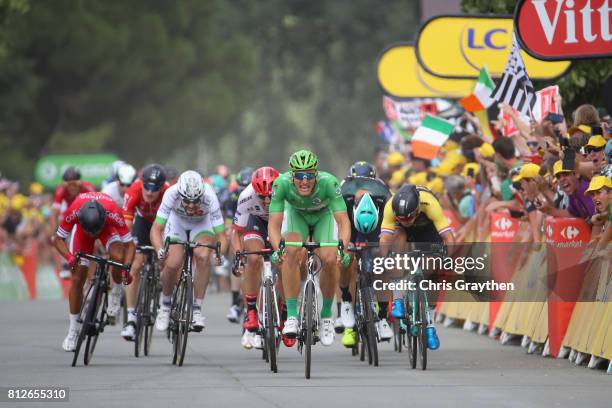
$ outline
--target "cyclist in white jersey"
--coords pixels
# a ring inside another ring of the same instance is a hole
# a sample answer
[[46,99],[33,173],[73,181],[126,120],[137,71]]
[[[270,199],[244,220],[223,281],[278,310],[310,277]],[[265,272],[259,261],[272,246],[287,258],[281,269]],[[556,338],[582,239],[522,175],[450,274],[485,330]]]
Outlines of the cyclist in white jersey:
[[[227,241],[224,231],[224,220],[217,197],[212,187],[204,182],[200,174],[192,170],[188,170],[180,175],[177,183],[166,190],[155,220],[151,229],[151,241],[158,253],[160,259],[166,259],[161,273],[162,283],[162,301],[156,321],[157,330],[164,331],[168,328],[172,293],[178,279],[178,273],[183,263],[184,255],[184,248],[178,245],[168,246],[168,254],[164,253],[164,245],[165,239],[186,241],[189,230],[189,241],[212,245],[218,241],[221,243],[221,253],[225,252],[227,248]],[[199,331],[205,327],[205,318],[201,312],[202,304],[208,284],[210,265],[209,258],[212,252],[209,248],[198,247],[194,249],[195,263],[194,285],[193,328]]]
[[[232,238],[232,247],[241,251],[245,249],[249,252],[256,252],[264,249],[268,241],[268,212],[273,183],[279,175],[278,171],[271,167],[262,167],[253,172],[250,183],[239,196],[236,211],[234,215],[234,222]],[[261,272],[263,265],[261,255],[249,255],[244,270],[243,291],[247,308],[247,314],[243,326],[245,330],[241,342],[242,346],[248,349],[254,347],[260,349],[262,342],[259,332],[259,322],[257,310],[257,298],[261,283]]]

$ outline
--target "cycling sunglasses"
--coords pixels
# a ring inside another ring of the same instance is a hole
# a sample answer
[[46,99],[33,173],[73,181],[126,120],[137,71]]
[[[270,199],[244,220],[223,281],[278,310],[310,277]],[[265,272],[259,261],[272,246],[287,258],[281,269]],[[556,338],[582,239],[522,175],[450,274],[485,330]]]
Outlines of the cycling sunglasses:
[[527,144],[529,147],[536,147],[538,146],[538,142],[536,141],[528,141]]
[[156,192],[160,190],[162,186],[158,186],[154,184],[145,183],[144,185],[143,183],[143,188],[149,192]]
[[418,210],[407,216],[396,216],[396,218],[400,223],[403,222],[409,222],[415,220],[419,213],[419,211]]
[[182,201],[185,205],[195,204],[199,204],[201,203],[201,199],[199,198],[191,200],[190,200],[183,198]]
[[585,147],[584,149],[587,155],[588,154],[594,152],[600,152],[604,150],[604,149],[603,145],[602,147]]
[[293,172],[293,178],[302,181],[306,180],[307,181],[312,181],[317,176],[316,172]]

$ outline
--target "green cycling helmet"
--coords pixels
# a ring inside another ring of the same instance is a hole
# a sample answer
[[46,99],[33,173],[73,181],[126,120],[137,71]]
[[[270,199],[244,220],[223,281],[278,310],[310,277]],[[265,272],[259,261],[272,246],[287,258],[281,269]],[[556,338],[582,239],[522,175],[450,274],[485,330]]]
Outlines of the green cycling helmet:
[[289,163],[290,169],[293,171],[312,170],[316,170],[318,163],[318,159],[316,155],[312,152],[308,150],[299,150],[293,154],[290,158]]
[[365,193],[357,205],[354,209],[353,219],[356,230],[364,234],[368,234],[374,231],[378,224],[378,210],[373,201],[369,193]]

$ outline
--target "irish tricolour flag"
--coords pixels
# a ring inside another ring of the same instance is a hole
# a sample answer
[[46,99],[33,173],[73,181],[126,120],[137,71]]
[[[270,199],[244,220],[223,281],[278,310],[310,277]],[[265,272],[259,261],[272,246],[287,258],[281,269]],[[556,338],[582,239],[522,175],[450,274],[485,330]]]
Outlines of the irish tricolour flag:
[[494,100],[491,95],[495,87],[486,67],[483,67],[480,72],[476,85],[472,94],[460,100],[460,103],[466,111],[473,112],[477,112],[486,109],[494,103]]
[[413,153],[414,156],[428,160],[435,158],[440,148],[446,141],[454,129],[454,125],[447,121],[430,115],[426,115],[421,125],[414,134],[411,141]]

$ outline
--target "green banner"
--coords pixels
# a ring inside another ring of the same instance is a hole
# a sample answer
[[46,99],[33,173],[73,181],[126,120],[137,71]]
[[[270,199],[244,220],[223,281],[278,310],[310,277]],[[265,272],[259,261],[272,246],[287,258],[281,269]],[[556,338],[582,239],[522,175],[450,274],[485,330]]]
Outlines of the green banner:
[[93,183],[98,186],[111,175],[112,169],[112,163],[119,159],[113,154],[97,154],[93,155],[49,155],[42,158],[36,163],[35,170],[35,179],[44,186],[52,189],[62,182],[62,176],[65,170],[70,166],[75,166],[81,171],[82,179]]

